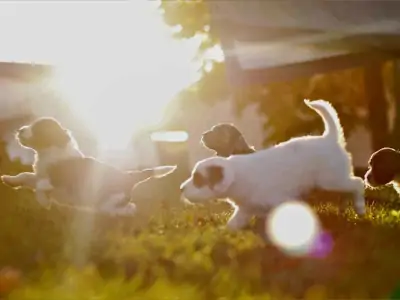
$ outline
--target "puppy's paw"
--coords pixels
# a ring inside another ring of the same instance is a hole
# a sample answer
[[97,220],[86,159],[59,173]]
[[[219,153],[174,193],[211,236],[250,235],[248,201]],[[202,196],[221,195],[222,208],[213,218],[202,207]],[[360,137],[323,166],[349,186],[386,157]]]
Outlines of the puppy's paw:
[[49,191],[53,189],[53,186],[51,184],[49,179],[45,178],[38,180],[36,184],[36,190],[41,191]]
[[21,183],[19,179],[15,176],[9,175],[2,175],[0,178],[2,182],[6,185],[15,189],[21,188]]
[[52,202],[50,198],[45,193],[41,192],[36,192],[36,199],[39,204],[44,208],[47,210],[49,210],[51,207],[51,202]]

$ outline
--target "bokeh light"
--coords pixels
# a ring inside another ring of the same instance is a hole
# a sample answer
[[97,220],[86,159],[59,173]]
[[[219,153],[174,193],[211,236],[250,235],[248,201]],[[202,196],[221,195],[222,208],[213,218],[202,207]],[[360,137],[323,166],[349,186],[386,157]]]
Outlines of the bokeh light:
[[291,201],[280,205],[272,211],[266,225],[267,233],[273,243],[287,253],[291,255],[299,256],[308,254],[312,250],[320,232],[320,227],[318,219],[314,212],[307,204],[297,201]]

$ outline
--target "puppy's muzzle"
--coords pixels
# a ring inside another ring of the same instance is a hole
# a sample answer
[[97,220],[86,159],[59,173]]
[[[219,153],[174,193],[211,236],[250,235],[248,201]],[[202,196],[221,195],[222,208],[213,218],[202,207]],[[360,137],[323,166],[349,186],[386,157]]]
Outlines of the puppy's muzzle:
[[377,186],[377,184],[374,179],[373,174],[369,171],[365,174],[364,179],[365,183],[368,183],[366,184],[372,187]]

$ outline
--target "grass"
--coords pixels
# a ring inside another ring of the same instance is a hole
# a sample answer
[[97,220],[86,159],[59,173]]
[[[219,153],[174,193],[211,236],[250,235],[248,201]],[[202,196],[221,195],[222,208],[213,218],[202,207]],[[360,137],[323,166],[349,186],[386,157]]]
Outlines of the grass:
[[155,217],[147,227],[141,229],[130,219],[95,218],[88,224],[87,217],[56,208],[46,211],[36,205],[29,193],[11,191],[0,186],[2,205],[0,212],[0,265],[18,268],[23,274],[19,287],[7,293],[7,300],[55,300],[194,299],[298,299],[346,299],[387,298],[394,293],[400,282],[400,218],[398,197],[392,189],[367,190],[368,214],[364,219],[357,218],[350,208],[343,215],[336,210],[335,202],[347,201],[346,195],[315,193],[308,200],[314,205],[324,229],[333,237],[333,248],[329,255],[323,258],[286,256],[271,244],[265,241],[251,229],[232,234],[223,228],[230,213],[229,208],[223,204],[213,204],[203,207],[190,207],[175,211],[164,211]]

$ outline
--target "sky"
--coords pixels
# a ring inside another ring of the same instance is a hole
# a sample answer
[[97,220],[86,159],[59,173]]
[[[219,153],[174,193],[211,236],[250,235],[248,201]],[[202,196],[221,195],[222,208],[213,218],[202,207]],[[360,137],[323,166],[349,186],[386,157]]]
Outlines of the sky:
[[134,132],[150,125],[156,124],[162,117],[163,109],[175,94],[195,81],[199,78],[198,65],[192,60],[196,52],[199,40],[175,40],[171,37],[172,29],[163,23],[161,14],[157,9],[157,1],[134,0],[136,1],[60,1],[0,2],[0,35],[1,39],[0,60],[7,61],[46,63],[56,65],[58,71],[53,83],[64,95],[72,106],[87,122],[94,131],[104,147],[122,147],[127,143]]

